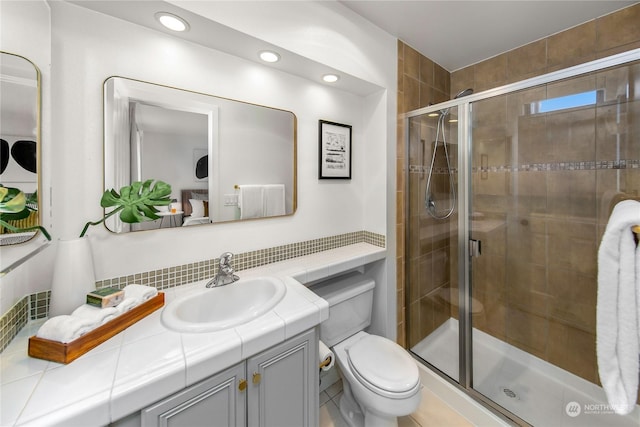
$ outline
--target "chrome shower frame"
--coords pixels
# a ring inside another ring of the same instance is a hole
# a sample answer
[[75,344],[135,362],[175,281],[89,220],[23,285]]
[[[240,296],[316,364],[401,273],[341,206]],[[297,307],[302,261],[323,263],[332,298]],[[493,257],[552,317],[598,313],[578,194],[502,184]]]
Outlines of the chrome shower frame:
[[[471,188],[471,125],[472,103],[521,90],[570,78],[640,60],[640,48],[632,50],[502,86],[408,112],[403,115],[405,141],[404,142],[404,169],[408,174],[409,168],[410,118],[445,111],[454,107],[458,108],[458,189],[457,194],[458,222],[458,245],[459,321],[459,380],[455,381],[434,366],[419,357],[419,360],[451,384],[459,388],[499,416],[510,422],[526,426],[530,424],[483,395],[473,388],[473,364],[471,309],[471,289],[470,226]],[[405,229],[405,254],[410,253],[410,231],[408,225]],[[409,286],[409,263],[405,262],[405,286]],[[409,198],[405,197],[405,215],[410,215]],[[405,309],[408,310],[410,292],[405,292]],[[405,179],[405,194],[409,194],[409,179]],[[405,336],[409,336],[409,322],[405,322]],[[404,224],[410,224],[407,217]]]

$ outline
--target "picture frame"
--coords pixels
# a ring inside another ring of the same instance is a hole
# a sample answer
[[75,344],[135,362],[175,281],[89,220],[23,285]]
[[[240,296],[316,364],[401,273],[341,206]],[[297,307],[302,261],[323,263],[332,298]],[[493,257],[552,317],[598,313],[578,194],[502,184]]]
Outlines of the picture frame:
[[351,179],[352,151],[352,126],[324,120],[319,120],[319,179]]

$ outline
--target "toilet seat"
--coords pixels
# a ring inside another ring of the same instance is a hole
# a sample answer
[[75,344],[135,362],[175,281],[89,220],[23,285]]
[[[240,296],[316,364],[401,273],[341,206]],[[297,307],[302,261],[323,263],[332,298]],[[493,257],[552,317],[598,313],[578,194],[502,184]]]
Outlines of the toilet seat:
[[415,394],[420,385],[418,369],[416,363],[402,347],[387,338],[374,335],[367,335],[346,349],[348,357],[348,363],[356,379],[367,388],[373,392],[382,396],[397,399],[401,399]]

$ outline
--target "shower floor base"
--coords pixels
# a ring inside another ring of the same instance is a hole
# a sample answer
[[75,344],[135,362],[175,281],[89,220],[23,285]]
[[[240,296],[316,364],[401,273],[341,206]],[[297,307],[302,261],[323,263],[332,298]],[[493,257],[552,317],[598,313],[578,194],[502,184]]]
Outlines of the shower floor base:
[[[636,405],[635,411],[625,416],[615,415],[608,405],[602,388],[481,331],[473,328],[473,379],[474,389],[534,426],[555,427],[627,427],[638,427],[640,423],[640,406]],[[458,323],[456,319],[451,318],[410,350],[454,379],[458,380]]]

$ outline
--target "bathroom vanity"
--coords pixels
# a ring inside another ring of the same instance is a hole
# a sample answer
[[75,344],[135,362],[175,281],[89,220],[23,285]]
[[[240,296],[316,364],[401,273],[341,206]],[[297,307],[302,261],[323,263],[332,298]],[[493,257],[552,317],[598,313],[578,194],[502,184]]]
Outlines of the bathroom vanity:
[[[168,420],[179,425],[195,425],[199,419],[216,420],[216,425],[242,426],[247,425],[316,425],[318,418],[318,343],[317,326],[328,317],[328,303],[309,290],[305,285],[354,269],[366,271],[385,262],[386,249],[364,243],[360,243],[239,272],[240,280],[268,276],[280,278],[286,288],[285,296],[271,310],[252,321],[219,331],[195,333],[179,332],[167,328],[161,319],[163,309],[155,312],[67,365],[27,357],[27,342],[43,321],[30,322],[2,353],[0,426],[70,425],[157,426]],[[206,281],[164,290],[167,305],[187,295],[200,292]]]
[[185,426],[206,425],[215,419],[216,425],[231,426],[316,426],[318,389],[317,348],[317,334],[315,329],[311,329],[226,370],[185,389],[141,411],[141,427],[162,426],[171,424]]

